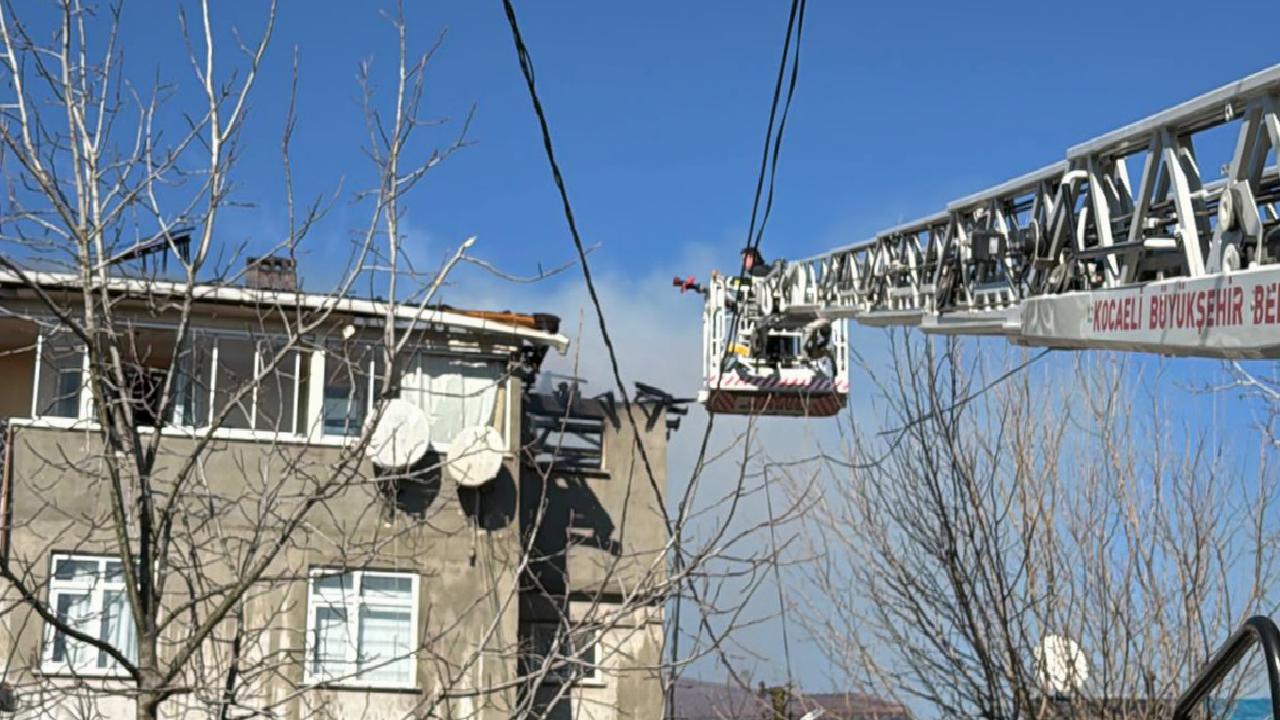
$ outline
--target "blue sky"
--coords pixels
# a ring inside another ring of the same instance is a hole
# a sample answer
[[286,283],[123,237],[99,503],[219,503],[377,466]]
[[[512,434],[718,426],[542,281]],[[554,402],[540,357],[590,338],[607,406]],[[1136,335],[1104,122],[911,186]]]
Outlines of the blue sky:
[[[1067,147],[1278,61],[1275,0],[1215,3],[1210,14],[1203,2],[1086,0],[1073,3],[828,2],[809,5],[799,86],[785,141],[773,216],[761,247],[767,256],[803,256],[870,236],[876,230],[941,209],[947,201],[1062,158]],[[602,246],[591,260],[607,289],[604,309],[619,332],[627,380],[653,380],[678,392],[692,392],[697,379],[698,302],[674,295],[669,278],[733,266],[744,238],[788,2],[654,1],[638,3],[523,2],[518,9],[584,241]],[[439,167],[409,200],[406,220],[413,257],[432,264],[470,234],[480,237],[474,253],[512,273],[528,274],[571,258],[572,249],[498,1],[407,2],[411,49],[425,50],[445,28],[448,32],[428,71],[426,114],[454,122],[424,135],[419,150],[449,143],[457,123],[475,105],[470,146]],[[224,216],[219,239],[261,248],[277,241],[284,226],[278,147],[294,47],[301,70],[295,150],[300,197],[364,188],[371,181],[356,78],[359,62],[373,60],[373,76],[389,91],[395,64],[395,36],[375,2],[284,1],[277,34],[255,94],[236,184],[236,199],[253,204]],[[142,1],[125,9],[126,75],[139,84],[176,83],[173,111],[192,98],[182,88],[193,82],[171,5]],[[446,289],[445,302],[561,312],[572,335],[583,308],[580,275],[568,273],[535,287],[501,285],[473,274]],[[341,201],[321,226],[303,258],[303,279],[321,290],[349,234],[363,222],[362,208]],[[1173,421],[1227,426],[1243,433],[1254,416],[1221,407],[1233,400],[1171,395],[1182,411]],[[263,21],[257,3],[216,3],[214,21],[224,42],[233,26],[252,38]],[[1222,378],[1216,361],[1179,361],[1162,393]],[[683,470],[703,418],[695,413],[671,450],[673,484]],[[601,391],[609,383],[587,337],[583,365]],[[776,626],[765,625],[744,641],[758,650],[776,643]],[[853,337],[874,355],[880,334],[858,330]],[[778,437],[798,438],[810,430],[774,425]],[[777,679],[778,668],[760,664],[765,679]],[[798,664],[816,659],[801,646]]]
[[[939,209],[946,201],[1062,157],[1066,146],[1277,61],[1269,22],[1233,23],[1230,37],[1193,41],[1204,7],[1191,2],[1125,3],[1083,1],[1065,9],[1043,3],[815,3],[809,10],[798,98],[790,122],[773,218],[763,246],[767,254],[802,255],[867,236],[879,228]],[[520,13],[572,196],[587,241],[603,243],[595,265],[624,272],[703,273],[683,263],[691,246],[703,246],[726,267],[742,244],[787,4],[722,2],[588,3],[523,3]],[[447,36],[429,71],[427,114],[459,120],[474,103],[473,145],[441,168],[410,202],[408,218],[427,257],[473,233],[482,239],[478,252],[516,272],[568,257],[569,246],[498,2],[421,2],[408,4],[412,46],[424,49],[446,27]],[[388,87],[394,67],[394,38],[376,3],[283,2],[278,32],[251,111],[251,144],[239,176],[240,197],[261,204],[258,210],[234,213],[224,230],[240,239],[259,239],[280,227],[278,137],[292,48],[298,48],[301,70],[297,142],[301,196],[330,191],[345,177],[348,189],[368,183],[355,69],[366,58]],[[142,83],[155,70],[167,82],[189,83],[175,15],[160,3],[126,8],[128,72]],[[215,23],[249,33],[261,23],[256,9],[222,3],[215,10]],[[1216,13],[1263,18],[1275,15],[1274,4],[1221,2]],[[325,231],[338,236],[359,222],[339,207]]]

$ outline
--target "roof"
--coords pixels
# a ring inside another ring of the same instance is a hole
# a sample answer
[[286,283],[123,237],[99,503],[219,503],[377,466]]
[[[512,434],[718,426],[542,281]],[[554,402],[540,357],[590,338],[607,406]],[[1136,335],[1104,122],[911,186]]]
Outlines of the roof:
[[[769,698],[724,682],[711,682],[680,678],[673,687],[675,711],[672,720],[770,720],[773,716]],[[911,713],[899,703],[860,693],[839,693],[805,694],[797,692],[792,696],[788,710],[791,717],[798,719],[811,710],[823,709],[822,720],[907,720]]]
[[[381,300],[370,300],[327,294],[271,290],[212,284],[197,284],[192,293],[193,299],[202,302],[333,311],[341,314],[381,319],[391,310],[396,319],[411,322],[440,325],[479,332],[511,336],[534,344],[552,347],[562,353],[568,349],[569,339],[555,330],[554,316],[500,312],[458,310],[450,308],[391,303]],[[34,283],[45,289],[82,290],[80,279],[76,274],[34,271],[23,273],[25,279],[13,271],[0,271],[0,287],[29,288]],[[105,282],[110,291],[125,294],[183,296],[187,291],[187,283],[162,280],[142,280],[110,276]]]

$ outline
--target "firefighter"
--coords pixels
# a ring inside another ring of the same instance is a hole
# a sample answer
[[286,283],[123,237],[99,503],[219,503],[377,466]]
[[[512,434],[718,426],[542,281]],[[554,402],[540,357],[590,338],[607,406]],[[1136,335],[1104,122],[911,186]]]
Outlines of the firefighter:
[[768,274],[769,268],[762,255],[756,247],[748,246],[741,251],[743,274],[748,277],[763,277]]
[[820,320],[810,324],[806,329],[807,331],[804,347],[805,353],[813,367],[820,373],[830,377],[834,377],[836,364],[831,345],[832,341],[832,329],[830,321]]

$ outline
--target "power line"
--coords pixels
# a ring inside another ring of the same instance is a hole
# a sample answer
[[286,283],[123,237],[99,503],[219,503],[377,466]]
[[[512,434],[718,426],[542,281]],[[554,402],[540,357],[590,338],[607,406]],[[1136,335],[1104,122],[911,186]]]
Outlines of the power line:
[[[626,408],[650,484],[657,498],[662,497],[630,407],[629,394],[622,379],[615,350],[594,283],[560,168],[556,159],[546,116],[536,90],[535,75],[532,61],[519,29],[514,9],[510,0],[503,0],[503,6],[508,21],[520,66],[540,128],[544,148],[561,201],[564,214],[578,255],[584,278],[610,362],[613,378]],[[798,43],[803,24],[805,0],[793,0],[781,65],[772,103],[765,152],[753,207],[749,239],[755,235],[753,247],[758,247],[772,204],[777,164],[781,149],[781,138],[798,78]],[[793,31],[796,50],[787,97],[776,135],[773,128],[781,93],[781,86],[793,42]],[[681,571],[683,561],[678,532],[674,532],[665,505],[660,502],[660,508],[669,534],[673,537],[675,556],[673,560],[677,573]],[[759,229],[755,227],[765,175],[767,161],[771,157],[772,161],[767,200]],[[713,415],[708,421],[696,467],[702,466],[713,423]],[[681,594],[676,593],[675,638],[679,633],[679,605]],[[701,626],[714,637],[714,632],[704,617]],[[668,699],[669,709],[674,699],[673,692]],[[673,654],[679,644],[673,641]],[[790,663],[788,658],[788,675],[790,683]],[[696,595],[696,588],[690,585],[690,590]],[[681,502],[681,517],[685,507]],[[769,156],[770,143],[773,151]],[[746,270],[744,257],[743,274]]]
[[[764,229],[772,209],[777,168],[787,119],[797,85],[801,42],[807,0],[793,0],[791,7],[783,48],[774,89],[759,173],[756,186],[747,238],[747,248],[757,249],[762,241]],[[786,99],[776,133],[774,127],[784,79],[789,64],[791,70]],[[768,166],[769,187],[765,208],[757,230],[756,222]]]
[[[581,240],[560,168],[556,159],[547,120],[536,89],[534,68],[527,48],[520,33],[514,9],[510,0],[502,0],[521,69],[535,114],[538,120],[544,148],[562,204],[562,208],[578,255],[584,278],[608,355],[614,381],[621,396],[635,437],[636,447],[642,458],[646,474],[664,520],[665,527],[674,544],[674,565],[677,575],[683,566],[678,527],[674,529],[664,501],[664,496],[657,484],[650,461],[639,431],[620,371],[615,350],[586,256],[586,250]],[[673,707],[674,695],[668,686],[668,707]],[[702,626],[715,637],[704,617]],[[681,594],[676,592],[677,611],[675,616],[679,617],[678,605]],[[696,595],[697,589],[690,582],[690,591]],[[673,653],[678,645],[673,642]],[[708,437],[711,430],[708,422]]]
[[[776,184],[776,176],[786,124],[798,82],[800,48],[807,0],[792,0],[771,102],[760,166],[755,189],[745,248],[739,277],[746,276],[748,251],[758,251],[773,204]],[[777,587],[788,691],[792,688],[794,681],[789,642],[787,606],[777,555],[776,522],[767,475],[765,490],[773,568]],[[709,414],[690,482],[690,488],[702,469],[716,416]],[[674,606],[672,657],[673,663],[677,658],[681,616],[681,594],[677,593]],[[722,366],[735,342],[740,325],[740,316],[735,313],[720,362]],[[790,76],[780,119],[778,111],[788,67]],[[762,215],[759,207],[767,176],[768,190]],[[674,716],[674,692],[668,698],[668,715]],[[675,546],[677,568],[682,561],[678,537]],[[682,499],[678,511],[680,517],[684,516],[686,499]],[[702,626],[711,631],[704,617]]]
[[[621,375],[613,342],[608,330],[603,311],[587,258],[588,251],[581,239],[560,168],[556,158],[547,120],[536,89],[533,63],[520,32],[514,9],[510,0],[502,0],[510,28],[519,63],[540,128],[545,153],[561,200],[563,212],[577,253],[579,262],[605,347],[609,358],[612,374],[634,432],[638,451],[641,456],[649,481],[657,499],[662,497],[647,453],[640,437],[631,406],[630,397]],[[664,505],[659,503],[669,528],[670,522]]]
[[[747,255],[758,251],[773,204],[776,184],[776,176],[786,124],[798,82],[799,59],[807,0],[792,0],[784,41],[773,92],[758,176],[754,193],[751,214],[739,277],[747,276]],[[730,349],[736,342],[740,324],[740,316],[736,314],[726,336],[725,349],[720,363],[728,358]],[[780,120],[777,111],[782,98],[782,88],[789,67],[790,76]],[[759,209],[767,176],[768,190],[763,213]]]
[[[793,0],[790,11],[772,99],[759,172],[756,185],[747,237],[746,251],[758,251],[773,204],[776,184],[776,176],[787,120],[798,82],[799,61],[806,5],[806,0]],[[777,552],[776,521],[772,500],[770,477],[766,470],[764,484],[771,549],[771,557],[777,590],[788,693],[794,688],[794,680],[789,641],[787,603]],[[736,314],[725,348],[726,358],[739,330],[739,318]],[[777,114],[788,66],[791,73],[780,119]],[[760,205],[767,171],[768,190],[762,215]],[[746,272],[746,252],[744,252],[742,275]],[[775,134],[775,119],[779,120]],[[759,226],[755,225],[759,214]]]

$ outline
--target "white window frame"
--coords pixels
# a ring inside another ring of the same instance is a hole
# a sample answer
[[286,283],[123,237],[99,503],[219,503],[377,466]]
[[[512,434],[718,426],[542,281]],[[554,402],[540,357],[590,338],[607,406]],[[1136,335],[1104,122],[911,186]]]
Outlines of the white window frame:
[[[349,428],[347,432],[332,432],[326,427],[325,404],[326,400],[325,393],[329,386],[330,373],[336,368],[336,363],[332,362],[335,357],[335,348],[341,347],[341,343],[332,343],[325,348],[322,376],[312,382],[319,382],[321,403],[317,409],[320,434],[326,438],[338,438],[345,439],[357,437],[363,432],[361,427]],[[373,415],[376,399],[376,386],[380,378],[378,366],[381,350],[371,343],[362,343],[373,348],[363,370],[366,374],[365,383],[365,405],[362,424]]]
[[[102,617],[106,593],[110,591],[126,592],[123,572],[117,581],[107,581],[106,569],[108,562],[121,562],[116,556],[75,553],[51,553],[49,566],[48,607],[53,614],[57,614],[58,598],[64,594],[90,594],[89,615],[97,620]],[[77,664],[66,660],[54,661],[53,654],[58,629],[52,624],[46,622],[41,659],[41,671],[45,673],[108,677],[122,675],[126,672],[114,659],[108,656],[108,667],[98,667],[98,656],[102,651],[95,646],[85,644],[68,636],[63,641],[69,645],[75,643],[87,649],[90,658]],[[60,560],[97,562],[98,570],[93,581],[75,580],[61,580],[56,577],[56,567]],[[131,619],[128,627],[136,645],[136,631]],[[106,642],[99,631],[94,635],[101,641]]]
[[[373,688],[418,689],[416,662],[419,633],[419,606],[420,576],[414,572],[345,569],[332,567],[311,568],[307,584],[307,616],[304,670],[305,681],[311,684]],[[378,679],[372,680],[362,679],[358,670],[360,610],[361,606],[402,609],[409,608],[411,640],[411,669],[409,681],[401,683]],[[352,673],[335,678],[326,673],[315,671],[316,638],[315,625],[317,609],[322,605],[328,607],[342,607],[346,612],[347,637],[354,641],[347,644],[346,665],[353,669]],[[409,602],[368,602],[360,595],[363,581],[366,576],[409,578],[411,585],[411,597]],[[342,603],[323,602],[317,597],[315,583],[317,578],[350,573],[352,580],[351,587],[344,589]]]
[[[392,373],[392,382],[398,385],[398,396],[405,397],[404,379],[413,376],[413,388],[408,393],[430,396],[423,378],[435,377],[424,372],[424,358],[434,357],[493,366],[497,373],[492,383],[494,394],[509,387],[507,382],[512,373],[505,365],[507,360],[499,356],[484,354],[470,354],[427,345],[414,345],[403,349]],[[382,348],[370,341],[352,341],[369,349],[368,358],[358,365],[358,372],[365,372],[363,418],[366,423],[376,412],[379,384],[382,379]],[[346,433],[330,431],[326,426],[324,395],[329,386],[330,377],[343,362],[336,354],[342,343],[329,343],[325,350],[320,395],[320,406],[317,411],[321,437],[328,439],[350,439],[360,435],[363,427],[351,427]],[[506,429],[506,411],[510,409],[511,397],[504,397],[504,416],[501,422],[507,447],[512,445]],[[496,398],[489,417],[480,419],[481,424],[493,424],[493,415],[497,407]],[[443,443],[433,438],[432,445],[435,450],[442,453],[446,450]],[[403,363],[407,364],[402,374],[399,366]],[[412,402],[422,408],[421,399]]]
[[[605,684],[600,669],[600,631],[566,626],[562,623],[551,621],[536,621],[529,624],[529,635],[532,646],[529,652],[530,667],[533,672],[540,672],[547,656],[542,651],[543,647],[555,647],[557,638],[561,638],[559,652],[561,667],[550,666],[539,682],[543,685],[558,685],[563,684],[597,686]],[[583,662],[580,658],[582,651],[575,638],[588,638],[592,650],[590,663]],[[545,645],[540,642],[539,634],[550,635],[550,642]]]
[[[278,431],[268,428],[257,428],[259,390],[267,378],[263,378],[252,387],[248,399],[248,428],[219,427],[217,432],[226,436],[253,439],[276,436],[285,437],[301,437],[306,435],[307,419],[297,417],[301,394],[309,391],[302,381],[302,369],[303,357],[311,354],[300,346],[291,350],[293,357],[292,366],[293,388],[291,403],[292,429]],[[210,426],[217,403],[217,391],[220,350],[226,340],[248,341],[253,347],[253,376],[257,377],[263,370],[263,355],[264,345],[269,347],[271,339],[276,336],[202,330],[194,333],[193,337],[204,336],[212,340],[209,356],[209,373],[207,415],[196,420],[198,424],[191,426],[174,423],[170,426],[199,430]],[[288,360],[276,366],[276,372],[288,371]]]
[[52,334],[40,328],[36,335],[36,342],[32,381],[31,404],[31,417],[43,419],[59,425],[72,425],[92,415],[92,397],[88,389],[89,363],[87,348],[76,342],[75,347],[80,354],[81,362],[80,388],[76,398],[76,415],[72,416],[55,415],[42,412],[40,401],[41,377],[44,370],[44,349],[47,336]]
[[[293,390],[291,401],[292,429],[278,431],[268,428],[257,428],[259,383],[253,388],[248,399],[249,428],[220,427],[213,434],[217,437],[251,440],[270,438],[303,440],[307,438],[310,419],[298,417],[303,392],[309,392],[308,383],[302,381],[303,362],[309,363],[312,352],[297,346],[293,351],[292,363],[287,359],[276,369],[287,372],[292,364]],[[219,347],[224,339],[249,340],[254,346],[253,371],[255,376],[262,371],[263,363],[263,347],[275,336],[226,331],[201,329],[192,331],[191,341],[195,342],[202,338],[210,342],[208,360],[209,380],[205,393],[207,397],[206,413],[193,424],[187,424],[175,415],[173,421],[162,426],[161,431],[175,431],[184,436],[208,428],[216,401]],[[40,425],[54,427],[80,426],[86,423],[95,426],[92,394],[88,386],[89,364],[87,348],[79,346],[81,358],[81,385],[75,417],[51,415],[43,412],[40,403],[40,386],[47,331],[39,331],[37,335],[33,370],[31,404],[31,419]],[[164,329],[161,325],[145,324],[138,327]]]

